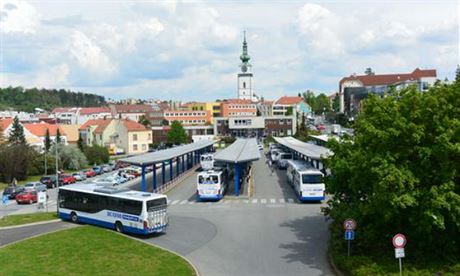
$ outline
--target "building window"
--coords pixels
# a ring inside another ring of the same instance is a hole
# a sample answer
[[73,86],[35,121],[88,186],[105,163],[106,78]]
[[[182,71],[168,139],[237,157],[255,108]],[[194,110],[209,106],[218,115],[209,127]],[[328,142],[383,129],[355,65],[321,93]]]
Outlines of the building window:
[[138,145],[136,144],[134,145],[133,146],[133,151],[137,151],[138,149]]
[[247,88],[246,87],[246,83],[244,81],[243,83],[243,89]]
[[146,149],[146,144],[142,144],[142,150],[145,151]]
[[150,132],[148,135],[148,140],[151,141],[152,139],[152,135]]
[[138,139],[138,135],[137,134],[133,134],[133,141],[137,141]]

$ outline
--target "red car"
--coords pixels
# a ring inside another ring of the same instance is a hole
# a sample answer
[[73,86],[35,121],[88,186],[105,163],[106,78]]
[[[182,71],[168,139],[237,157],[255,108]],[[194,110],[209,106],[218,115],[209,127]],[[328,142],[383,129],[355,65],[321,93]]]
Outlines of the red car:
[[323,124],[319,124],[318,126],[317,124],[317,129],[321,131],[324,131],[326,128],[327,127]]
[[27,191],[21,193],[16,196],[16,200],[18,204],[24,203],[28,203],[30,204],[35,203],[38,201],[37,192],[35,191]]
[[92,170],[88,170],[84,171],[84,172],[87,178],[90,178],[96,176],[96,172]]
[[64,174],[60,176],[60,183],[64,185],[70,184],[72,183],[76,183],[76,178],[73,176],[69,174]]

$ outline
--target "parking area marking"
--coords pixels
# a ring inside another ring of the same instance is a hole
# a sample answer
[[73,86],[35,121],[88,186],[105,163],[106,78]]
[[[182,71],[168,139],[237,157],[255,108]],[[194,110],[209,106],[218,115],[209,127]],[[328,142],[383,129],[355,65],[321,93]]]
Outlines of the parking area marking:
[[279,203],[285,204],[283,203],[285,203],[285,199],[284,198],[280,198],[282,199],[279,199]]
[[175,200],[171,202],[170,205],[174,205],[178,203],[180,200]]
[[290,198],[288,198],[288,202],[290,203],[294,203],[294,199]]
[[257,204],[258,203],[258,199],[253,199],[252,202],[252,204]]
[[268,203],[267,202],[267,200],[265,199],[261,199],[261,203],[264,204]]
[[188,201],[188,200],[184,200],[182,201],[178,204],[183,205],[189,202]]
[[276,203],[276,199],[270,199],[270,203]]

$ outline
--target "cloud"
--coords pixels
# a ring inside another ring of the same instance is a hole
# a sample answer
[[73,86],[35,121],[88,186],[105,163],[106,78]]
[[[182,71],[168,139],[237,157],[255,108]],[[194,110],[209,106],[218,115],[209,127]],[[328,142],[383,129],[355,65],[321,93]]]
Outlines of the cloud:
[[57,25],[70,27],[75,26],[80,24],[83,22],[82,17],[81,15],[72,15],[70,16],[62,17],[58,17],[47,19],[43,19],[41,22],[46,25],[55,26],[59,26]]
[[41,16],[33,6],[28,3],[24,1],[17,0],[7,0],[3,2],[1,21],[1,32],[8,33],[20,33],[31,34],[35,33],[37,27]]

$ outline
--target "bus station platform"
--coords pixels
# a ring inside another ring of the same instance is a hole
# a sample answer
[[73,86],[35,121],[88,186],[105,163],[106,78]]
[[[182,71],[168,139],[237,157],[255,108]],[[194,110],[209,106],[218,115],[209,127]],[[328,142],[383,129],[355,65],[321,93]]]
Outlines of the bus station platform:
[[235,196],[239,196],[243,181],[244,176],[243,172],[247,172],[251,162],[260,159],[260,152],[255,138],[245,139],[239,138],[229,146],[214,155],[214,160],[222,162],[227,164],[234,168],[234,185],[233,190]]
[[303,142],[293,137],[273,137],[276,142],[285,148],[293,152],[294,156],[299,159],[303,159],[311,163],[311,165],[317,169],[324,169],[324,165],[322,163],[322,159],[333,155],[332,151],[325,147],[309,143]]
[[174,177],[173,166],[174,162],[176,165],[176,177],[190,169],[200,162],[200,156],[205,153],[209,152],[215,141],[202,140],[200,141],[163,150],[138,155],[126,158],[120,159],[120,161],[131,165],[141,167],[141,191],[146,191],[146,167],[153,166],[152,174],[153,173],[152,179],[153,191],[157,191],[157,179],[156,175],[157,171],[157,165],[160,165],[161,171],[161,185],[166,184],[166,166],[169,165],[169,181],[172,181]]

